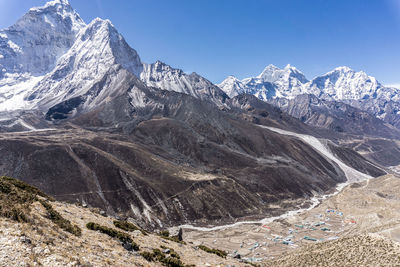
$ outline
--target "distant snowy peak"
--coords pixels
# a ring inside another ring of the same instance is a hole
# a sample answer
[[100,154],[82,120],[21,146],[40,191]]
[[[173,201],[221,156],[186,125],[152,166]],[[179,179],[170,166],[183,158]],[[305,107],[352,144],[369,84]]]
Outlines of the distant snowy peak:
[[307,89],[305,85],[308,81],[302,72],[297,69],[289,64],[283,69],[280,69],[274,66],[272,67],[268,67],[258,76],[264,82],[269,82],[275,85],[275,94],[269,94],[273,97],[278,97],[293,98],[297,95],[306,93]]
[[283,69],[281,69],[271,64],[266,67],[261,74],[256,77],[264,81],[271,82],[273,83],[279,81],[287,81],[291,78],[294,78],[298,80],[302,83],[307,83],[308,81],[304,75],[303,73],[302,73],[297,69],[289,64]]
[[271,80],[276,72],[282,71],[281,70],[281,69],[272,64],[271,64],[264,68],[265,69],[261,72],[262,73],[255,78],[257,78],[265,80]]
[[339,67],[323,75],[315,78],[308,84],[309,92],[321,97],[337,100],[351,99],[355,100],[371,98],[377,98],[378,90],[383,87],[374,77],[368,75],[362,71],[357,72],[347,67]]
[[[42,16],[46,23],[53,27],[62,26],[75,33],[78,33],[80,29],[87,25],[85,23],[81,18],[78,13],[74,10],[67,0],[55,0],[46,3],[44,7],[35,7],[30,9],[26,15]],[[17,23],[22,20],[24,20],[23,16]]]
[[155,87],[164,90],[173,91],[190,95],[200,99],[205,99],[210,100],[219,106],[222,106],[225,101],[228,97],[221,89],[203,77],[195,73],[188,74],[179,69],[174,68],[160,61],[158,61],[152,64],[143,64],[143,71],[140,75],[140,79],[149,86]]
[[346,66],[338,67],[333,70],[310,81],[298,70],[294,67],[288,64],[283,70],[273,65],[268,65],[261,74],[256,77],[249,78],[239,81],[233,77],[229,77],[220,84],[219,87],[231,96],[235,96],[244,93],[251,94],[264,101],[270,101],[275,104],[280,101],[283,103],[290,101],[298,101],[303,98],[296,96],[307,95],[313,95],[320,100],[339,101],[368,112],[376,117],[384,120],[397,127],[400,127],[400,107],[398,103],[400,102],[400,89],[390,87],[386,87],[381,84],[373,77],[368,75],[362,71],[355,71]]
[[246,87],[242,82],[235,77],[233,76],[228,76],[225,80],[221,82],[218,86],[220,88],[231,98],[236,96],[247,92]]
[[246,78],[241,81],[235,80],[233,76],[226,79],[219,85],[228,95],[233,96],[243,93],[252,94],[265,101],[269,99],[279,97],[292,98],[299,94],[306,93],[306,84],[308,81],[304,75],[304,74],[291,65],[287,65],[283,70],[273,65],[268,65],[262,72],[261,74],[255,77]]
[[321,76],[319,76],[310,81],[308,81],[304,74],[294,67],[288,64],[283,70],[273,65],[268,65],[261,74],[255,77],[247,78],[237,82],[233,77],[229,77],[219,85],[228,95],[233,96],[243,93],[249,93],[254,95],[263,100],[278,98],[285,98],[292,99],[298,95],[305,94],[313,94],[323,99],[336,100],[358,100],[374,98],[375,99],[391,100],[395,101],[400,100],[400,90],[393,88],[387,88],[382,85],[373,77],[368,75],[362,71],[357,72],[346,66],[339,67]]
[[30,73],[35,76],[42,75],[54,68],[57,59],[69,49],[72,45],[78,32],[86,26],[83,21],[66,0],[56,0],[48,3],[44,6],[31,9],[13,25],[3,30],[0,30],[0,79],[10,74],[16,73],[20,74],[25,73]]

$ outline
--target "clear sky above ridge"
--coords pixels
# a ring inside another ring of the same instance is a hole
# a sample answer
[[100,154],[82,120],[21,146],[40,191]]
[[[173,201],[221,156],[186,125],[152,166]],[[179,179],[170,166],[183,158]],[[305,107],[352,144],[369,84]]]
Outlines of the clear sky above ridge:
[[[174,67],[180,68],[187,72],[194,71],[219,84],[228,74],[241,78],[258,75],[266,65],[273,64],[282,68],[289,63],[295,66],[305,74],[308,79],[325,73],[338,66],[346,65],[358,71],[363,70],[385,84],[400,84],[400,0],[244,0],[238,1],[228,0],[70,0],[71,4],[88,24],[94,17],[109,18],[131,46],[138,51],[143,62],[151,63],[158,59]],[[43,5],[47,1],[39,0],[0,0],[0,29],[10,26],[31,7]]]

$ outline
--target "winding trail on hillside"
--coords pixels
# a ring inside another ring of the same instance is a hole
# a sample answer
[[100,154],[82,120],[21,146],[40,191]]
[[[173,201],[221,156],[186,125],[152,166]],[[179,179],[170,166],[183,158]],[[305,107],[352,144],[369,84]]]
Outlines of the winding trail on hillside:
[[[302,208],[286,212],[279,216],[266,218],[256,221],[242,221],[231,224],[211,227],[198,227],[188,224],[177,227],[181,228],[205,232],[210,231],[221,230],[247,224],[264,224],[273,222],[274,220],[287,218],[315,208],[321,201],[337,194],[348,184],[374,178],[366,174],[362,173],[347,165],[334,155],[320,140],[313,136],[295,133],[290,131],[284,130],[277,128],[260,125],[257,126],[274,132],[279,134],[296,137],[305,143],[311,146],[314,150],[335,163],[342,169],[348,181],[337,185],[334,193],[325,195],[315,196],[310,199],[311,205],[307,208]],[[171,229],[176,229],[176,227],[172,227]]]

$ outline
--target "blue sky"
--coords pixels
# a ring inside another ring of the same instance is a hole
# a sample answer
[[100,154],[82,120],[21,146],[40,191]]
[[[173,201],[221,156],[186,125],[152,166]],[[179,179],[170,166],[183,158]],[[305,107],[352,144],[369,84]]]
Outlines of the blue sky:
[[[228,75],[234,75],[240,78],[258,75],[266,65],[271,64],[282,67],[289,63],[297,67],[310,79],[318,75],[323,74],[338,66],[346,65],[356,70],[363,70],[385,84],[400,84],[400,0],[250,0],[128,0],[69,0],[72,5],[87,23],[96,17],[109,18],[131,46],[136,49],[144,62],[150,63],[158,59],[187,72],[195,71],[216,83],[220,82]],[[32,6],[39,6],[47,2],[40,0],[0,0],[0,29],[12,24]]]

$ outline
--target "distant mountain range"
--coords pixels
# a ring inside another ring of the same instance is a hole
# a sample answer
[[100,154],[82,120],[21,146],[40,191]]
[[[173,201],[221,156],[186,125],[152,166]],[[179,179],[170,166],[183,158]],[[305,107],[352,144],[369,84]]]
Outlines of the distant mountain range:
[[231,97],[241,94],[251,94],[267,102],[277,98],[293,99],[300,95],[305,94],[313,95],[322,100],[335,101],[343,102],[367,112],[397,127],[398,127],[398,117],[400,114],[399,104],[400,96],[400,90],[396,88],[386,87],[381,84],[373,77],[368,75],[364,71],[357,72],[347,67],[339,67],[321,76],[319,76],[310,81],[298,70],[295,67],[288,65],[283,69],[279,69],[273,65],[268,65],[259,76],[239,80],[233,76],[229,76],[222,82],[218,86]]
[[158,61],[153,64],[142,63],[137,52],[128,45],[109,20],[96,19],[86,25],[74,9],[64,0],[51,1],[42,8],[33,8],[12,26],[0,31],[0,105],[0,111],[30,110],[34,109],[47,110],[60,102],[75,98],[74,103],[87,110],[92,105],[100,105],[112,90],[105,90],[107,94],[93,93],[93,87],[109,71],[111,66],[120,66],[141,79],[146,85],[177,92],[188,94],[200,99],[210,100],[222,107],[226,99],[241,94],[252,94],[264,101],[279,98],[292,99],[301,94],[312,94],[322,100],[339,101],[360,109],[397,127],[400,123],[400,89],[382,86],[375,78],[361,71],[356,72],[347,67],[339,67],[310,81],[295,67],[288,65],[282,69],[269,64],[258,76],[239,80],[231,75],[217,86],[196,73],[188,74]]

